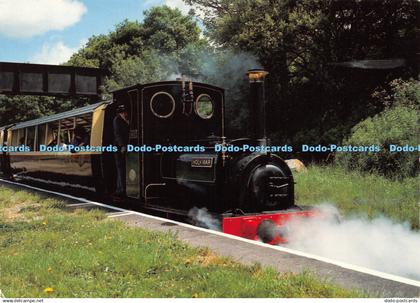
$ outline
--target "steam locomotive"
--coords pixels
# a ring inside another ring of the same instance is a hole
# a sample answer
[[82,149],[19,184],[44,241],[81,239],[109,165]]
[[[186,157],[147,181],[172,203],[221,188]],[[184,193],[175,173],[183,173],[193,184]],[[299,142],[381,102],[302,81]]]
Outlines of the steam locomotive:
[[[265,115],[264,80],[267,74],[263,69],[249,70],[247,75],[250,83],[251,137],[229,140],[225,135],[225,101],[223,88],[184,79],[130,86],[113,92],[113,99],[92,104],[81,108],[33,120],[0,127],[1,171],[4,177],[57,186],[64,190],[70,188],[80,191],[93,192],[102,197],[111,195],[115,191],[116,170],[112,146],[114,140],[113,121],[118,106],[124,105],[129,114],[129,148],[126,154],[126,190],[128,199],[134,200],[145,208],[171,213],[186,214],[194,207],[204,208],[222,218],[221,227],[224,232],[269,243],[277,243],[287,241],[279,228],[294,216],[313,216],[313,211],[294,206],[294,181],[289,166],[277,155],[263,149],[270,144],[266,136]],[[3,63],[0,67],[0,94],[86,94],[94,99],[101,83],[101,76],[93,69],[74,69],[70,67],[38,66],[26,64],[16,65]],[[73,152],[67,149],[77,127],[83,127],[89,136],[90,147],[99,147],[93,150]],[[246,151],[244,146],[252,147],[259,152]]]

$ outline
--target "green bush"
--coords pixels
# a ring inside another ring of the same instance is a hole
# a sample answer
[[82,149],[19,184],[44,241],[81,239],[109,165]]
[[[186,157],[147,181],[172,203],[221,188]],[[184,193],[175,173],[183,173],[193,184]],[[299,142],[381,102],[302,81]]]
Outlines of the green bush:
[[393,91],[393,96],[392,96],[395,105],[402,105],[419,110],[420,110],[420,81],[412,79],[408,81],[404,81],[400,79],[396,79],[390,83]]
[[371,172],[376,172],[391,178],[401,178],[416,175],[419,171],[419,152],[389,152],[389,145],[393,144],[401,146],[407,145],[412,146],[416,146],[420,144],[420,81],[416,80],[405,81],[399,80],[394,80],[391,84],[393,95],[388,97],[391,101],[384,111],[374,117],[370,117],[353,127],[351,135],[344,143],[345,144],[358,146],[375,144],[381,146],[381,151],[377,153],[343,153],[337,154],[336,161],[339,164],[349,169],[354,169]]

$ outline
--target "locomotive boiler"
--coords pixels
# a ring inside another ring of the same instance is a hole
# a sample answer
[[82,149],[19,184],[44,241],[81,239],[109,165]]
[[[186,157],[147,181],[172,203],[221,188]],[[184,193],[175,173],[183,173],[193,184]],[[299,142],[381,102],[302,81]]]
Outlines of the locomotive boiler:
[[[313,216],[312,210],[299,208],[294,205],[294,182],[292,174],[285,161],[269,149],[270,143],[266,135],[265,117],[264,81],[267,74],[263,69],[249,70],[247,75],[250,83],[250,124],[252,132],[251,138],[229,139],[225,136],[225,105],[224,90],[218,87],[185,79],[136,85],[114,91],[112,100],[104,101],[66,112],[34,120],[13,124],[0,129],[0,146],[15,147],[24,146],[28,148],[21,152],[3,152],[1,156],[1,168],[4,175],[17,179],[57,186],[64,190],[72,187],[78,191],[94,192],[102,199],[107,199],[115,192],[116,170],[112,145],[114,141],[113,122],[118,106],[123,105],[129,112],[129,142],[126,156],[126,191],[128,199],[135,201],[143,207],[168,213],[186,214],[194,207],[207,209],[210,213],[221,217],[221,228],[224,232],[252,239],[258,239],[272,244],[286,240],[279,228],[294,216]],[[7,73],[16,79],[12,83],[21,82],[26,72],[33,77],[39,71],[43,80],[36,82],[41,84],[35,94],[51,94],[49,83],[54,83],[61,94],[87,93],[99,89],[100,79],[90,68],[89,73],[79,69],[70,77],[63,77],[68,70],[56,70],[61,67],[26,65],[16,67],[24,70],[15,70],[9,63]],[[91,149],[75,152],[69,148],[76,129],[84,128]],[[3,93],[12,93],[17,87],[11,85],[10,90],[3,84]],[[49,79],[51,73],[51,79],[60,73],[60,85]],[[26,94],[32,91],[19,91],[18,94]],[[90,86],[85,85],[90,76]]]

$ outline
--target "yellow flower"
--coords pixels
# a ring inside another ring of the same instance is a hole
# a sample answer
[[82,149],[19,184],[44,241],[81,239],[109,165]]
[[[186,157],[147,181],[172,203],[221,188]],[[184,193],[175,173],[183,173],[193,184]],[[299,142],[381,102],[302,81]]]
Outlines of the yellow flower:
[[49,287],[48,287],[44,289],[44,292],[48,294],[53,292],[55,290],[53,288]]
[[48,267],[48,272],[51,272],[52,270],[52,268],[50,267]]
[[47,225],[47,221],[43,221],[42,223],[43,225]]

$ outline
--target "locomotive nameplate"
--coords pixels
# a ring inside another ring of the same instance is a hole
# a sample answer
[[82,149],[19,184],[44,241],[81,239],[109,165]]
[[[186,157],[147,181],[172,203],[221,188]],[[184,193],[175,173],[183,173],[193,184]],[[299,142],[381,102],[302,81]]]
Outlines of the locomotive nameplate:
[[200,167],[211,168],[213,165],[213,158],[193,158],[191,161],[191,167]]

